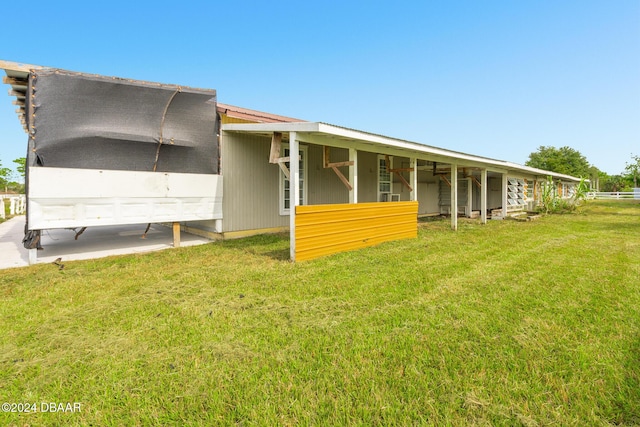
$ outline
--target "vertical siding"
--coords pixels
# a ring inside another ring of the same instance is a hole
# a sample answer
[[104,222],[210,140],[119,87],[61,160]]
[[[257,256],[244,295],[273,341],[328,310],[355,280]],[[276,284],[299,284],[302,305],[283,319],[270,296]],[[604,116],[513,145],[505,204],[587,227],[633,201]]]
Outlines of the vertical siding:
[[[331,168],[324,169],[323,164],[323,147],[318,145],[308,145],[308,163],[307,188],[308,192],[307,199],[308,204],[326,204],[349,203],[349,191]],[[331,148],[330,153],[330,161],[335,162],[348,161],[348,150],[337,148]],[[349,174],[348,167],[338,168],[348,180]]]
[[377,184],[378,178],[378,173],[377,154],[368,152],[358,151],[358,202],[364,203],[367,202],[377,202],[378,192]]
[[222,145],[222,170],[224,190],[223,217],[223,232],[289,226],[289,217],[279,215],[279,166],[269,163],[270,139],[264,137],[223,132]]
[[297,261],[307,260],[335,253],[357,249],[378,244],[387,241],[417,237],[417,218],[418,202],[387,202],[385,203],[369,203],[303,206],[297,207],[296,211],[295,256]]

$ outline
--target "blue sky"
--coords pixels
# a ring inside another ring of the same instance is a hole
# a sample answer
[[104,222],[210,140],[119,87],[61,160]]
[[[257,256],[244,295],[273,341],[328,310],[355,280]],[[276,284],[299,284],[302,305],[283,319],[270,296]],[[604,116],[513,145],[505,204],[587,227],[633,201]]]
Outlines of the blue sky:
[[[0,59],[105,75],[215,89],[221,102],[312,121],[320,121],[478,155],[522,163],[540,146],[568,146],[581,152],[591,164],[610,174],[622,173],[633,152],[640,155],[640,0],[404,1],[254,1],[129,2],[32,1],[0,26]],[[13,167],[12,159],[25,156],[26,141],[5,86],[0,96],[0,160],[4,167]]]

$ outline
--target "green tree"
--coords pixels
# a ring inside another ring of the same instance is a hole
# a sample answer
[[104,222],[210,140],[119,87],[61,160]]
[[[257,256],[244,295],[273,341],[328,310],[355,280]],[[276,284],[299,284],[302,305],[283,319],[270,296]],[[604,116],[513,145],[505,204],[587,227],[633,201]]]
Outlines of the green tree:
[[16,163],[16,170],[24,180],[25,177],[26,169],[26,158],[22,157],[17,159],[13,160],[13,163]]
[[633,161],[629,163],[626,163],[625,170],[626,171],[625,176],[632,180],[634,188],[638,188],[638,179],[640,176],[640,156],[631,154],[631,156]]
[[0,187],[3,187],[2,188],[1,192],[3,189],[6,193],[6,186],[8,185],[10,178],[11,180],[12,171],[11,169],[2,167],[2,163],[0,161]]
[[567,146],[559,148],[552,147],[540,146],[537,152],[531,153],[528,160],[524,163],[528,166],[536,168],[573,176],[578,177],[589,178],[592,174],[591,166],[585,157],[578,151]]
[[603,172],[602,172],[600,176],[600,185],[599,189],[603,192],[613,192],[624,191],[627,183],[623,176],[619,175],[609,175]]

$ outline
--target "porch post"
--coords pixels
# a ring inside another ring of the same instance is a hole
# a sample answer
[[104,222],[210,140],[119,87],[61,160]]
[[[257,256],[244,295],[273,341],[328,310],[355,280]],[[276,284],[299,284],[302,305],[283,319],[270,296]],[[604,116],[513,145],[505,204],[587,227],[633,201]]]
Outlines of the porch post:
[[180,223],[178,222],[173,222],[173,228],[172,226],[173,232],[173,246],[177,248],[178,247],[180,247],[181,241],[181,236]]
[[349,181],[353,189],[349,192],[349,203],[353,204],[358,203],[358,159],[357,150],[349,147],[349,161],[354,163],[349,166]]
[[467,210],[466,208],[467,216],[470,218],[472,214],[473,203],[473,182],[471,178],[467,178]]
[[417,180],[418,182],[417,175],[418,177],[417,168],[417,158],[410,158],[410,166],[411,170],[409,173],[409,179],[412,189],[410,193],[410,201],[418,201],[417,184]]
[[482,168],[481,173],[481,223],[486,225],[487,221],[487,170]]
[[505,172],[502,176],[502,215],[503,219],[507,219],[508,194],[508,184],[507,173]]
[[458,188],[458,182],[457,177],[458,173],[457,164],[452,163],[451,166],[451,227],[453,231],[457,230],[457,224],[458,226],[457,218],[458,202],[457,198]]
[[299,196],[300,192],[299,179],[299,144],[296,132],[290,132],[289,136],[290,174],[289,186],[290,194],[289,201],[290,199],[290,259],[295,262],[295,230],[296,208],[299,204]]

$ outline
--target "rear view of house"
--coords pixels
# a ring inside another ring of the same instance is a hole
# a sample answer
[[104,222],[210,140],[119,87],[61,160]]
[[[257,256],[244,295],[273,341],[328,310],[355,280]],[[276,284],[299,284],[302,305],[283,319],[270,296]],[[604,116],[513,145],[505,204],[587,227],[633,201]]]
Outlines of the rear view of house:
[[11,85],[28,138],[27,169],[27,230],[24,244],[35,251],[41,230],[122,224],[173,223],[193,231],[229,238],[258,233],[289,230],[291,238],[291,260],[302,260],[416,235],[418,215],[450,215],[452,228],[457,229],[458,216],[477,217],[484,223],[490,218],[504,218],[512,212],[533,209],[539,201],[541,186],[551,176],[567,197],[580,179],[506,162],[318,122],[309,122],[218,103],[216,91],[98,76],[0,61],[7,75],[4,81]]

